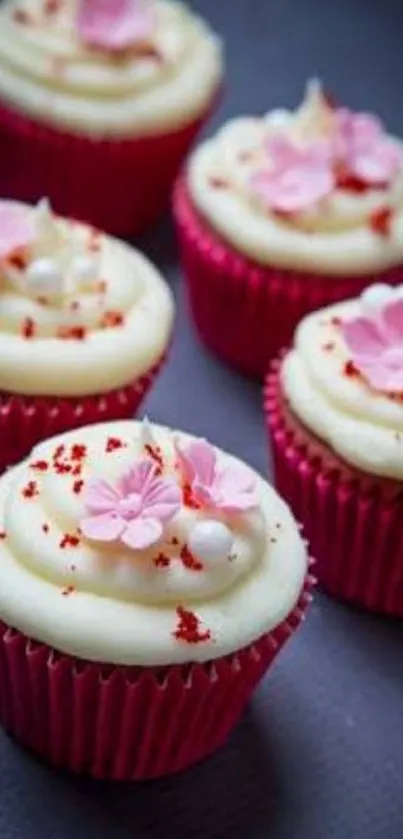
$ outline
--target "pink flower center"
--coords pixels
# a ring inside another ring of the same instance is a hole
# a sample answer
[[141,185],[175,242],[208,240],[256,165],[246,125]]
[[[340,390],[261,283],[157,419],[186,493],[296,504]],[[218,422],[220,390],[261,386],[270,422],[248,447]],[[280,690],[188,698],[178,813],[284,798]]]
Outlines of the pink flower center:
[[142,501],[140,493],[132,493],[125,497],[124,499],[120,500],[118,506],[119,512],[125,520],[131,520],[137,517],[141,511],[142,507]]
[[391,347],[385,350],[383,354],[383,361],[391,368],[396,369],[400,369],[402,365],[403,353],[403,349],[402,345],[397,347]]

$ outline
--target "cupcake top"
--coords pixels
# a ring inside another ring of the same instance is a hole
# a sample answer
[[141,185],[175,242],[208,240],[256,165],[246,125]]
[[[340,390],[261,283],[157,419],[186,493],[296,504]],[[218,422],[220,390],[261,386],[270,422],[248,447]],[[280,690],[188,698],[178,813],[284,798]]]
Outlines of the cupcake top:
[[119,664],[161,665],[215,659],[247,646],[283,621],[297,603],[308,567],[305,547],[289,508],[260,476],[235,458],[200,439],[144,422],[127,421],[88,427],[49,440],[34,449],[30,458],[0,478],[0,618],[34,639],[81,658]]
[[357,299],[338,304],[316,312],[303,319],[296,331],[294,349],[287,354],[281,369],[282,383],[287,400],[296,416],[337,454],[348,463],[370,474],[398,480],[403,480],[403,286],[395,288],[380,284],[371,286]]
[[202,144],[192,157],[189,168],[188,187],[195,206],[217,232],[235,248],[261,264],[305,271],[325,272],[331,275],[359,275],[393,266],[403,261],[403,144],[387,135],[384,127],[377,117],[336,106],[323,92],[318,82],[310,82],[302,105],[296,111],[274,110],[263,117],[235,119],[226,124],[216,136]]
[[146,373],[160,359],[169,340],[173,316],[173,304],[169,289],[157,271],[141,254],[130,247],[87,226],[55,216],[45,199],[35,207],[13,202],[0,202],[0,390],[15,394],[77,397],[100,393],[124,386]]
[[207,25],[180,3],[157,0],[8,0],[0,6],[0,96],[13,107],[49,125],[75,133],[99,137],[141,136],[175,129],[198,116],[208,104],[222,76],[221,45]]

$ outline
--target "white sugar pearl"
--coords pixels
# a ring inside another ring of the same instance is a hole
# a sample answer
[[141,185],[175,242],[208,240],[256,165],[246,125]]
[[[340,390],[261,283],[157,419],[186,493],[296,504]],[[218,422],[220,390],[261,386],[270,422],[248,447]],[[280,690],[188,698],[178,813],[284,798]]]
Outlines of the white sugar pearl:
[[57,265],[52,259],[46,258],[41,258],[32,262],[27,269],[27,278],[29,290],[39,294],[58,294],[62,291],[63,285],[63,276]]
[[88,256],[82,256],[74,259],[72,266],[72,272],[79,283],[85,283],[90,282],[96,279],[97,271],[97,265],[94,259]]
[[392,287],[386,284],[374,284],[365,290],[361,295],[361,300],[362,308],[365,314],[371,315],[377,312],[381,306],[393,298],[394,294],[394,291]]
[[190,552],[203,561],[216,561],[227,558],[233,545],[233,535],[227,526],[220,522],[212,520],[205,520],[197,523],[192,530],[188,539],[188,545]]

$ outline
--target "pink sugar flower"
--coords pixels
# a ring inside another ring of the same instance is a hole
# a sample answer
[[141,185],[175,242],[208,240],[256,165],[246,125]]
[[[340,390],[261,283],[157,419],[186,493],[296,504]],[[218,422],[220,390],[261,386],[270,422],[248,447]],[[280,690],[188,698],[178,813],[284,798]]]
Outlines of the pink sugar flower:
[[151,36],[154,26],[154,16],[151,1],[141,0],[79,0],[77,23],[78,35],[87,46],[106,50],[112,52],[121,51],[142,42]]
[[88,538],[108,542],[118,540],[132,549],[143,550],[156,543],[163,534],[164,527],[176,514],[180,508],[181,501],[179,488],[173,479],[156,477],[154,464],[147,458],[133,465],[113,486],[103,479],[94,479],[89,482],[84,502],[89,516],[84,517],[80,523],[81,532]]
[[204,440],[200,440],[183,447],[176,446],[179,466],[184,484],[190,486],[194,500],[203,507],[213,510],[231,513],[243,512],[256,507],[258,503],[256,488],[256,480],[251,470],[240,464],[231,464],[220,468],[217,463],[217,454],[214,447]]
[[372,317],[359,316],[343,322],[342,329],[344,339],[354,364],[360,372],[374,389],[384,392],[403,392],[403,299],[399,298],[387,303]]
[[403,157],[395,142],[388,137],[380,120],[373,115],[362,113],[355,113],[345,108],[335,110],[335,125],[334,150],[335,158],[348,175],[352,175],[370,186],[379,186],[389,183],[403,162]]
[[300,146],[294,143],[284,135],[277,134],[267,140],[266,147],[268,158],[268,165],[251,177],[250,184],[255,193],[274,211],[286,213],[293,213],[307,210],[329,194],[334,186],[330,145],[325,141],[313,142],[305,146]]
[[0,259],[6,259],[11,256],[17,251],[28,246],[34,238],[34,231],[33,226],[26,208],[20,205],[5,201],[0,201]]

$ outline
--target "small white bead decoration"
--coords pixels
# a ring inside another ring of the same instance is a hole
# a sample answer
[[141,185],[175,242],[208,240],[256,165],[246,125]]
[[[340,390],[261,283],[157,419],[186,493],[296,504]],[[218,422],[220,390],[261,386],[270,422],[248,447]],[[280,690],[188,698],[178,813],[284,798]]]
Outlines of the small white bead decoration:
[[74,259],[71,266],[71,272],[78,283],[91,283],[97,279],[97,262],[91,256],[79,256]]
[[32,262],[27,269],[27,276],[28,290],[37,294],[42,294],[48,296],[59,295],[63,289],[63,276],[54,260],[47,258],[40,258]]
[[385,304],[393,299],[395,295],[395,289],[388,285],[379,283],[371,286],[364,290],[361,295],[361,303],[364,314],[369,315],[376,314],[379,309]]
[[191,553],[201,560],[207,562],[213,562],[228,558],[233,544],[233,535],[227,526],[219,521],[209,520],[204,520],[197,523],[192,530],[188,538],[188,546]]

